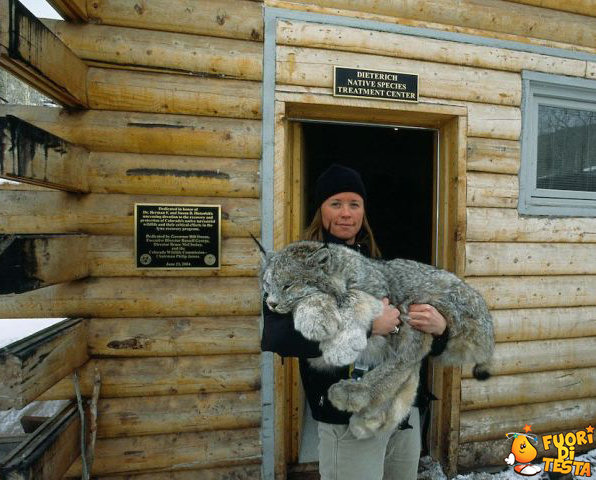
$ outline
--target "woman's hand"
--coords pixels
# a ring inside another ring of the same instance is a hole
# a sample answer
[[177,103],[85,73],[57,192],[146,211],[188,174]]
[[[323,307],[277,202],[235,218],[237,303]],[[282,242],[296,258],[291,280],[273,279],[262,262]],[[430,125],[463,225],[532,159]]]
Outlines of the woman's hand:
[[401,320],[399,319],[400,313],[396,307],[390,304],[388,298],[383,298],[383,308],[381,314],[373,320],[372,327],[372,335],[386,335],[394,332],[395,328],[401,324]]
[[447,326],[446,320],[432,305],[426,304],[412,304],[409,308],[409,312],[410,319],[409,324],[414,328],[426,333],[438,336],[443,334]]

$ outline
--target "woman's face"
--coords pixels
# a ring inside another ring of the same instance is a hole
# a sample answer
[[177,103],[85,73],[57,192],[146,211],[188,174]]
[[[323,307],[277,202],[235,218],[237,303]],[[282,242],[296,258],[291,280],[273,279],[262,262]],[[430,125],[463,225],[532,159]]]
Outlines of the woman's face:
[[358,233],[362,226],[364,214],[364,203],[363,199],[359,194],[351,192],[343,192],[334,195],[325,200],[321,206],[321,211],[323,227],[328,230],[331,234],[349,244],[353,244]]

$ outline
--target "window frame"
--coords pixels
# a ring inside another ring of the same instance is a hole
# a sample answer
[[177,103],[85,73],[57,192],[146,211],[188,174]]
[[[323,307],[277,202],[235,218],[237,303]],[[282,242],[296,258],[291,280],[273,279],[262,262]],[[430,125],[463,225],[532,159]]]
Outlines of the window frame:
[[518,210],[520,214],[535,215],[596,217],[596,192],[588,192],[567,190],[536,188],[538,135],[538,110],[540,105],[592,111],[596,112],[596,80],[577,78],[522,70],[522,117],[521,162],[519,176],[519,193]]

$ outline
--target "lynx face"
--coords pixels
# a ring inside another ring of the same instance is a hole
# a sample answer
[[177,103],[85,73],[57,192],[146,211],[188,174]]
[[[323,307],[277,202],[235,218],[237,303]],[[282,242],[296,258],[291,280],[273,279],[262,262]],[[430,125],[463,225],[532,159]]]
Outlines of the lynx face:
[[300,242],[284,249],[268,258],[262,273],[262,287],[266,295],[266,303],[271,310],[280,313],[287,313],[293,310],[298,301],[307,296],[317,293],[324,292],[336,294],[346,289],[339,284],[329,272],[331,254],[328,248],[317,243],[311,242]]

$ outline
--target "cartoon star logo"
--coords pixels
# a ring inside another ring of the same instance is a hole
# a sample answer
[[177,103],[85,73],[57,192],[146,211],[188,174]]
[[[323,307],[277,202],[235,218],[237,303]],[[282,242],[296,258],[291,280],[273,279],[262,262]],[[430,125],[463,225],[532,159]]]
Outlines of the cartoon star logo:
[[[542,472],[539,466],[529,463],[535,459],[537,455],[537,451],[530,442],[530,440],[537,442],[537,437],[529,433],[531,430],[531,425],[525,424],[523,429],[526,433],[519,433],[511,432],[506,434],[506,438],[514,438],[509,456],[505,458],[505,463],[514,467],[514,471],[518,474],[524,476],[532,476]],[[514,466],[517,461],[518,464]]]
[[587,428],[586,426],[586,431],[589,433],[593,433],[594,431],[594,426],[593,428],[590,424]]

